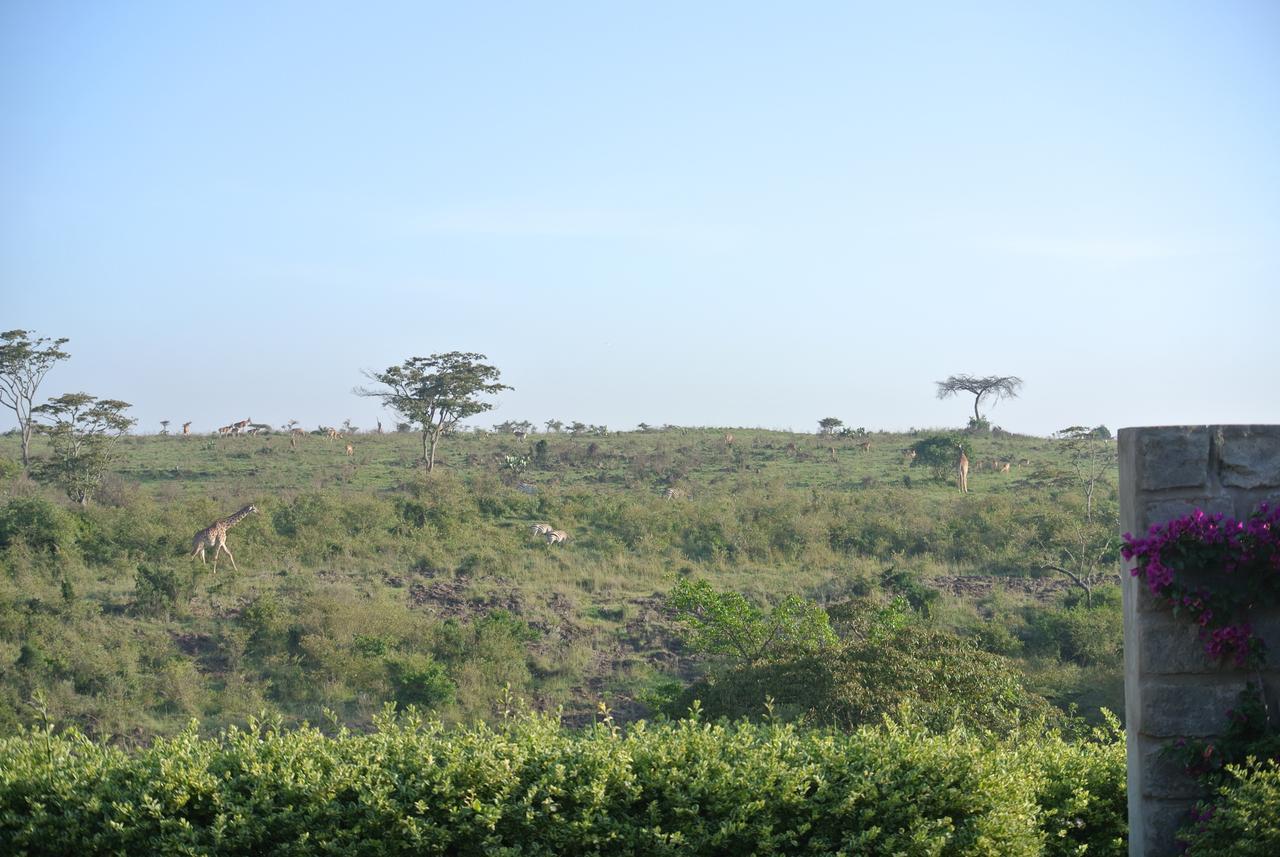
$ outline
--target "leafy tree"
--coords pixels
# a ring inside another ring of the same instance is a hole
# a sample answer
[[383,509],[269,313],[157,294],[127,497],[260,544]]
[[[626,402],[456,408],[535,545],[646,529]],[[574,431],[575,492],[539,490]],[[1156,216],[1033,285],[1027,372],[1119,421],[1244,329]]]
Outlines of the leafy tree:
[[745,665],[781,656],[818,651],[836,642],[827,615],[819,606],[790,595],[767,614],[735,592],[718,593],[704,580],[693,582],[679,580],[669,596],[669,603],[675,609],[678,619],[689,629],[690,645],[703,652],[728,656]]
[[956,466],[961,451],[972,460],[973,451],[968,440],[954,435],[934,435],[921,439],[910,447],[915,453],[910,466],[929,467],[935,479],[945,480],[950,478]]
[[487,359],[482,353],[450,352],[426,357],[413,357],[398,366],[393,366],[382,372],[365,371],[366,376],[387,388],[382,390],[356,389],[356,394],[381,399],[384,405],[393,409],[411,423],[420,426],[423,448],[423,457],[429,472],[433,470],[437,445],[441,437],[452,430],[464,418],[492,409],[493,405],[479,400],[478,395],[491,395],[513,388],[498,382],[501,373],[497,368],[480,361]]
[[21,456],[24,469],[30,468],[29,447],[34,425],[33,417],[35,396],[45,376],[55,363],[71,356],[60,347],[68,342],[67,338],[51,339],[47,337],[31,338],[31,332],[19,329],[0,333],[0,403],[15,412],[21,436]]
[[1025,688],[1015,666],[1004,658],[980,650],[974,643],[949,632],[927,627],[901,597],[887,606],[874,606],[864,600],[846,603],[835,611],[841,639],[833,645],[719,669],[687,689],[668,708],[673,714],[687,709],[697,699],[708,717],[759,717],[766,714],[816,725],[853,729],[862,724],[875,723],[907,703],[919,721],[939,731],[959,724],[1006,733],[1025,721],[1053,714],[1046,700]]
[[827,417],[819,420],[820,434],[825,435],[830,435],[843,425],[843,421],[834,417]]
[[1016,398],[1023,382],[1018,376],[991,376],[977,377],[964,374],[950,376],[944,381],[937,382],[937,398],[943,399],[961,392],[967,392],[975,395],[973,424],[981,425],[983,420],[979,411],[979,406],[983,398],[990,397],[994,404],[1001,398]]
[[65,394],[35,408],[34,412],[50,420],[50,425],[41,425],[41,431],[49,436],[52,449],[51,458],[42,469],[45,478],[61,486],[70,499],[86,505],[114,460],[117,440],[137,422],[123,413],[131,404],[118,400],[100,399],[82,392]]
[[555,419],[548,419],[545,423],[548,432],[559,433],[563,427],[563,422]]

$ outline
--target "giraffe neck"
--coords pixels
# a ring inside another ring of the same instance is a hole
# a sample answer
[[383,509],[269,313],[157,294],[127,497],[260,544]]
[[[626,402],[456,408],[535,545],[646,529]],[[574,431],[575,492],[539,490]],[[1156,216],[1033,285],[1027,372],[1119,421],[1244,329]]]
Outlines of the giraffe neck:
[[249,505],[239,510],[228,517],[224,521],[225,526],[229,527],[235,525],[250,514],[253,510],[253,506]]

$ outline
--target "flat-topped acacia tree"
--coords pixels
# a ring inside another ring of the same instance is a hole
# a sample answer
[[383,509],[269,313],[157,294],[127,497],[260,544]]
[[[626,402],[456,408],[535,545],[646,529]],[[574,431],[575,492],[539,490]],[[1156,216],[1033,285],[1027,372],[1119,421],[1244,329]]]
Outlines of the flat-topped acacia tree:
[[386,389],[355,388],[355,394],[382,399],[383,404],[418,426],[422,436],[423,456],[428,472],[433,471],[436,449],[440,438],[462,419],[492,409],[493,405],[477,398],[482,395],[493,395],[513,387],[499,383],[500,370],[481,361],[488,359],[482,354],[456,351],[424,357],[414,357],[380,372],[366,370],[364,374]]
[[982,418],[979,412],[979,406],[984,397],[990,397],[995,403],[1001,398],[1016,398],[1023,382],[1018,376],[993,376],[977,377],[963,374],[949,376],[945,381],[935,382],[937,387],[937,398],[943,399],[961,392],[967,392],[975,395],[974,408],[974,426],[982,425]]

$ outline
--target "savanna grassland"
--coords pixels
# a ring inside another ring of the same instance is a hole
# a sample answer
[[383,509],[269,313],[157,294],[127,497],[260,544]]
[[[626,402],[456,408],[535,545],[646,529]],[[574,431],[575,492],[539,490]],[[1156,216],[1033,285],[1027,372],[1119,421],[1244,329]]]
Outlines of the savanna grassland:
[[[443,439],[435,472],[425,473],[415,433],[359,434],[336,441],[323,436],[126,436],[105,486],[83,507],[20,475],[16,437],[0,439],[0,687],[0,731],[48,718],[126,747],[181,732],[192,719],[210,731],[266,714],[284,722],[368,728],[388,700],[426,710],[448,722],[495,721],[513,701],[581,725],[604,706],[618,722],[686,710],[691,699],[721,700],[710,712],[851,725],[901,701],[882,688],[841,689],[839,706],[807,698],[811,673],[766,670],[723,647],[701,646],[668,596],[679,581],[706,582],[715,593],[738,593],[763,616],[790,596],[830,614],[836,634],[864,644],[835,670],[860,673],[907,662],[907,645],[932,640],[972,670],[955,687],[982,684],[993,669],[1054,711],[1072,710],[1097,723],[1103,706],[1121,713],[1121,619],[1118,599],[1114,446],[1099,440],[1107,464],[1090,497],[1078,458],[1059,440],[1003,434],[967,435],[973,464],[967,496],[958,492],[950,473],[911,463],[902,451],[931,434],[856,433],[846,437],[741,429],[666,429],[594,435],[458,433]],[[232,528],[227,539],[238,569],[223,556],[216,569],[189,557],[192,533],[252,502],[260,510]],[[912,699],[927,709],[937,653],[920,651]],[[541,521],[567,533],[566,543],[552,545],[529,530]],[[1095,576],[1089,594],[1051,566]]]

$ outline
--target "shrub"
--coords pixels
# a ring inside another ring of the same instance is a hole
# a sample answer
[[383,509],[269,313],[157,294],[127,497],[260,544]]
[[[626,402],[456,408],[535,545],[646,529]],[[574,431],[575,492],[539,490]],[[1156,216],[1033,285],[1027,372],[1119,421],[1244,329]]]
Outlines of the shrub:
[[[77,853],[332,854],[567,854],[682,855],[751,853],[822,854],[1039,855],[1072,853],[1082,844],[1103,855],[1123,813],[1123,769],[1114,767],[1115,741],[1077,754],[1058,737],[1027,733],[1005,743],[958,729],[935,735],[912,723],[888,723],[842,735],[771,724],[705,724],[694,719],[618,730],[606,720],[579,733],[563,729],[547,717],[517,717],[498,729],[475,726],[449,730],[413,716],[379,719],[377,732],[325,737],[315,729],[282,730],[278,723],[201,740],[193,729],[130,754],[91,742],[75,731],[28,730],[0,740],[0,839],[15,853],[34,855]],[[1069,822],[1074,831],[1057,837],[1057,822]]]
[[1263,762],[1252,760],[1244,766],[1228,766],[1229,781],[1217,788],[1215,803],[1211,807],[1201,804],[1196,811],[1196,820],[1191,827],[1182,831],[1181,837],[1187,844],[1187,854],[1193,857],[1268,857],[1280,853],[1280,762],[1274,759]]
[[20,539],[33,549],[52,552],[60,551],[74,544],[75,536],[74,523],[67,514],[46,500],[38,497],[10,499],[0,511],[0,548],[7,547]]

